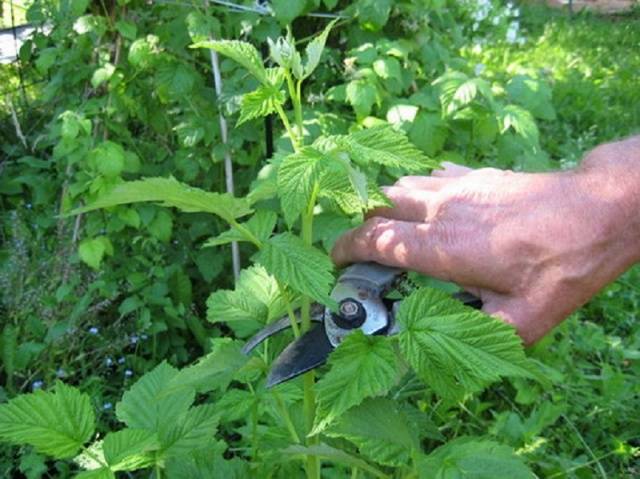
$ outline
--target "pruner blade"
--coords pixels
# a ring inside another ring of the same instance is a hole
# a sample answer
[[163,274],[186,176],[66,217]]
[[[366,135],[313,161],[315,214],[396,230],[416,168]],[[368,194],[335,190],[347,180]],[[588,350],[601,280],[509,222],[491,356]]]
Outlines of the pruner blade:
[[316,324],[308,331],[288,345],[278,356],[273,364],[267,379],[267,387],[271,387],[294,378],[304,373],[325,363],[333,348],[326,334],[322,324]]
[[[282,318],[269,324],[259,331],[245,343],[242,349],[242,352],[247,355],[266,339],[282,331],[291,327],[291,321],[288,315]],[[323,322],[324,307],[317,305],[313,305],[311,313],[311,321],[316,322]],[[299,314],[295,314],[295,319],[299,324],[301,321]]]
[[[267,387],[271,387],[296,377],[325,363],[333,349],[339,345],[345,337],[357,329],[368,335],[391,335],[399,333],[399,325],[396,320],[397,313],[400,302],[385,300],[384,295],[397,284],[403,273],[403,271],[374,263],[358,263],[344,269],[331,293],[332,299],[340,305],[335,313],[319,305],[314,305],[311,314],[312,321],[318,323],[287,346],[275,360],[267,379]],[[248,341],[242,350],[247,355],[265,339],[289,327],[290,323],[289,317],[285,317],[267,326]],[[470,306],[478,308],[482,306],[482,301],[467,293],[455,294],[457,299]],[[297,315],[295,321],[301,321]]]

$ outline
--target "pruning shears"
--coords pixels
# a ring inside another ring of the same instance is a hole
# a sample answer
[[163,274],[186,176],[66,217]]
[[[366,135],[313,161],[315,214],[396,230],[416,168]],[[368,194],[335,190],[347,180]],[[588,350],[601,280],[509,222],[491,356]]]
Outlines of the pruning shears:
[[[267,387],[271,387],[294,378],[325,363],[329,355],[342,341],[347,335],[359,329],[366,335],[391,335],[399,333],[399,325],[396,320],[396,314],[402,299],[396,300],[386,299],[385,295],[398,286],[405,277],[405,271],[373,263],[357,263],[346,268],[339,277],[330,297],[339,305],[336,313],[323,306],[316,304],[312,306],[311,319],[314,324],[308,331],[289,344],[275,360],[267,379]],[[243,348],[243,353],[248,354],[266,339],[292,326],[289,317],[285,317],[268,325],[250,338]],[[483,305],[478,298],[466,292],[453,294],[455,298],[472,307],[479,308]]]

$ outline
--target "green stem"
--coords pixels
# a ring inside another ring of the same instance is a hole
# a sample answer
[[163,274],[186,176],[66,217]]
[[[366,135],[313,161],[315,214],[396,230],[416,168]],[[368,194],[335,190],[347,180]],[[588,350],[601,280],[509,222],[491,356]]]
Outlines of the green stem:
[[[301,224],[301,237],[304,243],[309,246],[312,246],[313,226],[313,213],[317,196],[319,192],[319,184],[316,182],[313,188],[306,210],[303,214]],[[302,299],[301,313],[302,333],[306,332],[311,327],[310,310],[310,298],[304,295]]]
[[160,466],[158,462],[156,462],[155,465],[155,479],[160,479],[162,478],[162,474]]
[[252,233],[249,229],[234,220],[230,223],[232,227],[238,231],[248,240],[255,245],[258,249],[262,248],[262,244]]
[[286,307],[288,316],[291,324],[291,327],[296,338],[300,336],[300,331],[297,320],[290,301],[285,286],[284,288],[279,281],[277,282],[280,295],[282,296],[285,302]]
[[300,150],[299,140],[297,136],[291,127],[290,123],[284,111],[280,105],[276,105],[276,110],[280,118],[283,123],[288,134],[290,136],[293,147],[296,152]]
[[108,467],[108,464],[102,460],[96,455],[90,451],[86,446],[84,449],[83,447],[83,453],[84,453],[92,459],[96,461],[98,463],[103,467]]
[[285,76],[289,93],[293,106],[296,125],[297,135],[299,146],[304,144],[303,120],[302,110],[301,89],[301,80],[296,81],[295,83],[290,71],[286,71]]
[[251,415],[252,423],[251,430],[253,450],[252,454],[252,458],[255,464],[259,462],[259,451],[258,428],[258,401],[254,401],[252,408]]
[[[307,434],[306,442],[307,446],[310,446],[319,444],[319,439],[318,435],[310,437],[308,435],[312,430],[315,418],[316,406],[316,400],[314,387],[315,379],[315,372],[312,370],[304,374],[303,379],[303,406],[305,418]],[[318,456],[314,455],[308,455],[306,462],[307,479],[320,479],[321,464]]]
[[[312,431],[315,420],[316,406],[316,400],[314,387],[315,377],[314,371],[312,370],[303,376],[303,405],[307,437],[306,441],[308,446],[318,444],[319,440],[318,436],[309,437],[308,434]],[[317,182],[314,187],[305,212],[302,217],[301,233],[301,237],[305,244],[312,245],[313,223],[313,212],[316,200],[319,190],[319,186]],[[306,463],[307,479],[320,479],[321,464],[318,456],[308,455]],[[301,306],[302,333],[306,331],[311,327],[310,310],[310,298],[303,295]]]
[[[299,138],[301,139],[301,143],[304,143],[303,117],[302,112],[301,86],[301,80],[298,80],[296,84],[295,93],[295,98],[293,102],[294,106],[294,111]],[[292,88],[293,84],[289,87]]]
[[299,438],[290,416],[286,407],[280,395],[276,391],[272,389],[271,391],[277,403],[280,410],[282,416],[293,441],[298,444],[301,442]]

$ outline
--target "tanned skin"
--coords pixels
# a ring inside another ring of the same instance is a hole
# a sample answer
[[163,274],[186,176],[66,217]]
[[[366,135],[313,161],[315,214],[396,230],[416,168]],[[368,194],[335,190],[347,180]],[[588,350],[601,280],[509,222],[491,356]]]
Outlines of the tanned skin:
[[331,255],[339,267],[354,262],[371,261],[415,271],[440,279],[454,282],[482,299],[486,313],[499,317],[516,327],[525,344],[533,344],[636,262],[640,261],[640,136],[621,141],[601,145],[586,155],[580,167],[570,171],[534,174],[484,168],[475,170],[449,163],[429,176],[406,176],[384,190],[395,206],[373,210],[363,225],[346,233],[337,242]]

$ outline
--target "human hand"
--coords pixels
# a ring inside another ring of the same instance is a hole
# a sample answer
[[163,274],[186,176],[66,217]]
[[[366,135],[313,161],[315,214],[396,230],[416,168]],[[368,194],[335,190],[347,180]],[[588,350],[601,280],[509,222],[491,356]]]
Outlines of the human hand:
[[486,313],[500,317],[514,326],[526,344],[534,343],[638,259],[638,247],[628,248],[631,240],[637,245],[638,237],[630,233],[625,222],[628,214],[614,188],[606,181],[598,183],[592,176],[580,170],[545,174],[516,173],[488,168],[473,170],[453,164],[445,164],[445,168],[428,176],[410,176],[402,178],[384,192],[396,206],[373,210],[363,225],[346,233],[337,242],[331,255],[339,266],[354,262],[370,261],[416,271],[440,279],[454,282],[481,299]]

